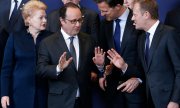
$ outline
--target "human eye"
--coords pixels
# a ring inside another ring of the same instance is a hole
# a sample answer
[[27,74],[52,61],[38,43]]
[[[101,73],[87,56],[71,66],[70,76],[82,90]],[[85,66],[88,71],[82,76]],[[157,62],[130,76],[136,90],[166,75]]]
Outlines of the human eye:
[[78,21],[75,19],[70,21],[72,22],[70,23],[74,24]]
[[81,23],[83,22],[83,18],[81,18],[77,20],[80,24]]

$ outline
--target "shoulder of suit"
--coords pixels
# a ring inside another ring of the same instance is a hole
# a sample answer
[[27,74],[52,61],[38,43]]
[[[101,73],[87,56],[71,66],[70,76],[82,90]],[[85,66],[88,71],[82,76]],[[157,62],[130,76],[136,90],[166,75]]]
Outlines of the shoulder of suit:
[[79,38],[80,37],[86,38],[90,37],[90,35],[86,33],[82,32],[80,32],[77,34]]
[[54,10],[48,14],[48,17],[53,17],[57,15],[59,15],[59,9],[55,9],[57,10]]
[[59,37],[59,36],[58,32],[56,32],[51,34],[42,41],[47,42],[49,43],[50,42],[55,42]]
[[82,6],[81,10],[83,14],[87,15],[92,17],[97,15],[99,14],[95,11],[94,10],[83,7]]

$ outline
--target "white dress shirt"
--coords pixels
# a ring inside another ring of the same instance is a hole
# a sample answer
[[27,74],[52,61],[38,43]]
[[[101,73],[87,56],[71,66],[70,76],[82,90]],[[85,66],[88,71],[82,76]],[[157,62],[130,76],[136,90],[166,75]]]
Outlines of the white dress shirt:
[[[79,40],[77,35],[75,35],[74,38],[73,43],[76,53],[76,61],[77,63],[76,62],[77,66],[76,68],[78,71],[79,61]],[[61,32],[65,41],[66,45],[70,51],[70,39],[71,35],[70,37],[61,27]],[[57,72],[57,75],[61,75],[59,74],[64,70],[61,70],[58,66],[58,64],[56,68]],[[80,94],[79,89],[78,87],[76,97],[80,97]]]
[[147,32],[150,33],[149,40],[150,38],[149,45],[149,49],[150,47],[152,42],[156,29],[158,26],[160,22],[158,19],[156,22]]
[[[118,18],[118,19],[122,20],[120,22],[120,27],[121,31],[120,29],[121,33],[121,37],[120,35],[121,39],[120,37],[120,43],[122,43],[123,36],[125,28],[126,23],[130,10],[127,8],[123,14]],[[114,32],[113,33],[115,32],[116,23],[114,19],[113,26],[114,31],[113,29]]]

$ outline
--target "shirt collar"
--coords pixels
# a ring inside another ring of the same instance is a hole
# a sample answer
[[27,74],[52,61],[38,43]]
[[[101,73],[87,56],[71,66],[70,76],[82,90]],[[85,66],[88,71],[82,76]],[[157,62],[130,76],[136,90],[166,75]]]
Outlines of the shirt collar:
[[151,34],[152,35],[154,35],[156,29],[160,22],[158,19],[156,22],[147,32]]
[[122,15],[117,18],[120,19],[122,20],[120,21],[126,21],[128,17],[130,10],[127,8]]
[[[71,36],[69,35],[61,28],[61,32],[65,40],[68,40]],[[72,37],[77,38],[77,35],[76,35]]]

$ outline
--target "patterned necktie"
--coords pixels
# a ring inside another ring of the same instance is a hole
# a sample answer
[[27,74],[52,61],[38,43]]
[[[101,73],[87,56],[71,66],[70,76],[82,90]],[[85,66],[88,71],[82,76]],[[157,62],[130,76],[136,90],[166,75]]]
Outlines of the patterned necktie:
[[73,58],[73,60],[76,67],[77,67],[76,53],[75,48],[73,44],[74,37],[73,36],[69,38],[70,40],[70,48],[69,46],[71,55]]
[[115,20],[116,24],[114,35],[113,38],[114,36],[114,42],[116,51],[119,53],[120,53],[121,49],[121,43],[120,42],[121,34],[120,21],[122,20],[119,19],[117,19]]
[[145,55],[146,63],[148,64],[149,55],[149,51],[150,47],[149,46],[150,42],[149,35],[150,37],[150,33],[146,32],[146,39],[145,43],[146,41],[145,46]]

